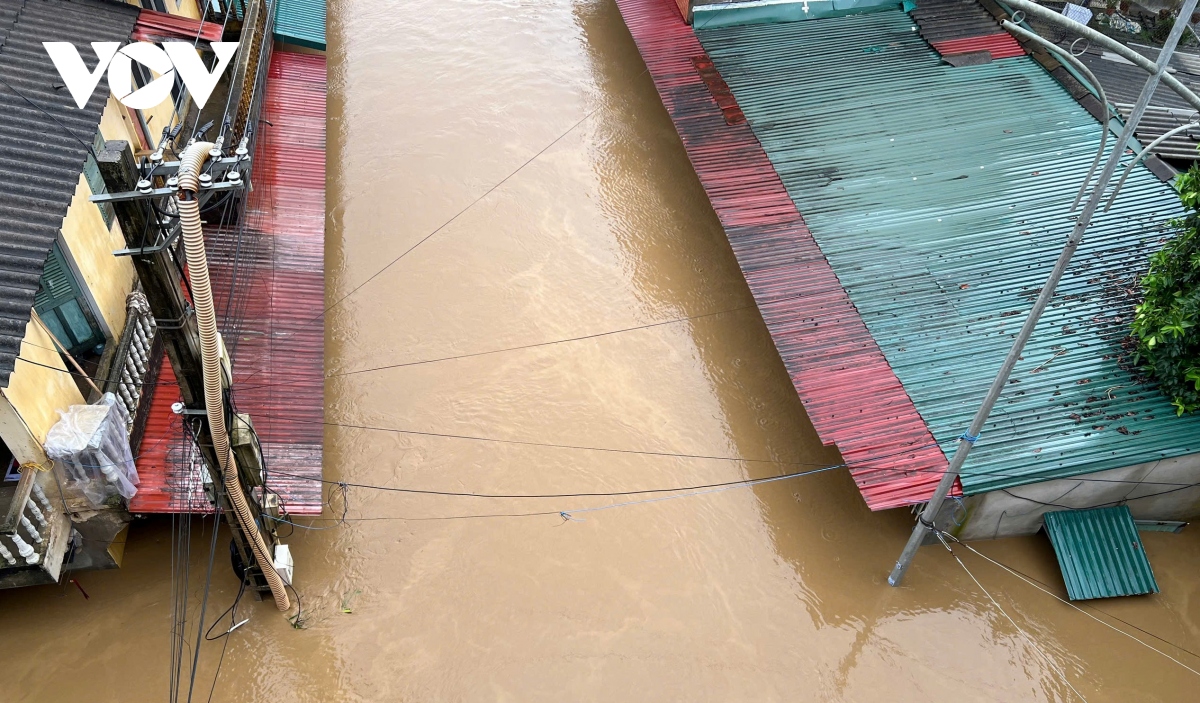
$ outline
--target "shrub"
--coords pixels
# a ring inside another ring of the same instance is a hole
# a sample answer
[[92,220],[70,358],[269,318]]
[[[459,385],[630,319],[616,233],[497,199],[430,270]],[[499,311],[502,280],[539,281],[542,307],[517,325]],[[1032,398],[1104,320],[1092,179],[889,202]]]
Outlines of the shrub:
[[1176,182],[1182,203],[1189,210],[1185,216],[1172,222],[1178,232],[1162,249],[1151,257],[1149,270],[1141,283],[1145,299],[1136,309],[1132,330],[1138,346],[1133,358],[1172,401],[1179,415],[1200,410],[1200,329],[1196,326],[1200,318],[1200,168],[1193,166],[1189,171],[1179,176]]

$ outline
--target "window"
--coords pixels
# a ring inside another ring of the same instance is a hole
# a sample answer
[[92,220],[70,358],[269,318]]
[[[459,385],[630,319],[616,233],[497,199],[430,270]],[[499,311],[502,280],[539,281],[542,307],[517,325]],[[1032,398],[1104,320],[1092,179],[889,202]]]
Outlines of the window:
[[92,351],[105,343],[105,336],[95,321],[89,306],[82,296],[82,291],[57,242],[48,255],[35,301],[34,308],[51,333],[73,354]]
[[12,453],[4,442],[0,439],[0,474],[2,482],[19,482],[20,474],[18,470],[18,465]]

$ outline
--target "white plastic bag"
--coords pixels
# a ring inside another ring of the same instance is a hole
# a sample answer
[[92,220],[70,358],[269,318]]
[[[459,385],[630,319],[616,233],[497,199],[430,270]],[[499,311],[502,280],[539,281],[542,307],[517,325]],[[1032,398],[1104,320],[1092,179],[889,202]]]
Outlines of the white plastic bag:
[[48,432],[44,448],[48,456],[64,469],[68,485],[81,489],[91,505],[97,508],[104,506],[114,496],[119,495],[127,501],[136,494],[139,481],[130,448],[127,435],[128,414],[114,394],[106,393],[94,405],[72,405],[67,411],[59,411],[60,419]]

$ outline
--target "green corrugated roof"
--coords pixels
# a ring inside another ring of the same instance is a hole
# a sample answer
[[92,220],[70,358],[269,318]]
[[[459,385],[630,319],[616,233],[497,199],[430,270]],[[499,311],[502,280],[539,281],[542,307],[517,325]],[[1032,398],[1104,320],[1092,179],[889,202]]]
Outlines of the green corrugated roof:
[[693,5],[693,26],[701,28],[711,28],[762,23],[783,22],[842,16],[898,8],[901,0],[735,0],[731,2],[700,4]]
[[1109,508],[1048,512],[1044,517],[1046,530],[1054,547],[1070,599],[1075,600],[1156,593],[1159,589],[1128,506],[1123,505]]
[[[1098,147],[1101,127],[1041,68],[1025,56],[961,69],[943,64],[905,13],[892,11],[848,17],[698,31],[700,36],[845,289],[934,436],[945,448],[964,432],[1070,231],[1070,203]],[[1177,418],[1166,399],[1117,366],[1133,305],[1127,294],[1164,237],[1164,221],[1182,213],[1173,190],[1139,166],[1110,214],[1097,216],[963,472],[962,484],[969,494],[1200,452],[1200,417]]]
[[274,30],[275,39],[285,43],[322,50],[326,50],[326,0],[278,0],[275,13]]

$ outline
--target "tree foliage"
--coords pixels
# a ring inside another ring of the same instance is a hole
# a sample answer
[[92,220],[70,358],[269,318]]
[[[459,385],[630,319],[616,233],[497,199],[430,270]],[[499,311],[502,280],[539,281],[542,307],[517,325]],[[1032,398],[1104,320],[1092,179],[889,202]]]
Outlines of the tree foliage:
[[1193,166],[1189,171],[1179,176],[1176,185],[1187,214],[1173,222],[1177,232],[1162,249],[1151,257],[1149,271],[1142,280],[1144,300],[1137,308],[1131,331],[1138,344],[1134,359],[1172,401],[1178,415],[1200,411],[1200,318],[1200,168]]

